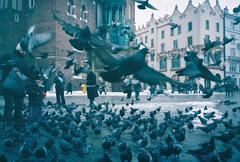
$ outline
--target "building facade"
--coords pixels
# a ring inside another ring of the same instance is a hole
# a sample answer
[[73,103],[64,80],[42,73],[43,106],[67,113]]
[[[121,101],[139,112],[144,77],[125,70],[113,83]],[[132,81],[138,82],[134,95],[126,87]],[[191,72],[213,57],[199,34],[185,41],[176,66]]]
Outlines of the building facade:
[[231,76],[239,88],[240,86],[240,25],[235,25],[233,24],[235,16],[240,16],[240,14],[236,15],[232,14],[229,13],[228,9],[225,9],[225,34],[227,38],[236,38],[232,42],[225,46],[225,56],[226,72],[226,76]]
[[[39,67],[45,68],[50,65],[54,65],[65,74],[67,80],[73,79],[77,80],[76,86],[80,87],[78,80],[83,78],[85,76],[73,76],[73,69],[64,70],[65,62],[70,58],[67,58],[67,51],[73,50],[68,41],[70,37],[64,32],[58,22],[53,19],[52,11],[56,11],[61,18],[73,24],[77,24],[81,27],[88,25],[92,31],[95,31],[98,26],[117,24],[117,26],[127,26],[134,27],[135,17],[135,0],[54,0],[48,1],[44,0],[0,0],[0,57],[6,53],[11,53],[21,39],[27,32],[30,26],[36,25],[36,33],[41,32],[52,32],[54,35],[54,39],[50,42],[42,47],[38,48],[34,54],[36,56],[40,54],[37,52],[45,52],[49,53],[49,57],[46,59],[31,60],[30,63],[34,63]],[[126,44],[126,37],[121,38],[118,36],[120,31],[115,31],[110,34],[110,41],[119,44]],[[89,58],[94,66],[93,69],[97,71],[97,72],[101,70],[102,66],[98,59],[94,57]],[[89,59],[86,54],[86,52],[81,52],[81,54],[77,55],[78,64],[82,66],[85,59]]]
[[[204,40],[205,37],[209,37],[211,41],[218,40],[222,41],[223,35],[223,12],[220,7],[218,0],[216,0],[216,5],[213,7],[210,5],[209,0],[205,0],[204,4],[199,4],[197,7],[192,4],[192,0],[190,0],[186,8],[182,14],[178,9],[178,6],[175,6],[175,10],[171,16],[167,15],[156,20],[152,14],[150,21],[147,24],[137,28],[136,32],[137,38],[136,42],[142,42],[146,44],[150,49],[153,54],[148,56],[148,64],[152,67],[159,71],[176,80],[184,81],[188,79],[187,77],[180,77],[175,74],[176,70],[186,67],[186,63],[184,59],[184,56],[188,47],[198,52],[198,57],[202,58],[206,66],[210,65],[212,62],[208,53],[203,53],[201,49],[203,48]],[[219,77],[223,78],[223,69],[222,65],[215,67],[208,67],[212,72]],[[199,78],[195,81],[201,84],[206,87],[213,87],[215,83]],[[170,21],[179,25],[179,26],[173,30],[170,29]],[[220,46],[212,52],[220,51],[221,57],[223,57],[223,48]],[[166,85],[168,89],[171,88],[170,85]]]

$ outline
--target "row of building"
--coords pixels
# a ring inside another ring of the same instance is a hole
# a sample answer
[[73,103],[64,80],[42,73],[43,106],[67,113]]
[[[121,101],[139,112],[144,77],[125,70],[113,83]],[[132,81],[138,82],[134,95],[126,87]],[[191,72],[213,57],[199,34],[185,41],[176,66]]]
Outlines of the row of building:
[[[153,14],[150,19],[145,25],[141,26],[136,29],[136,42],[138,43],[142,42],[150,48],[152,54],[148,56],[148,64],[155,69],[176,80],[184,81],[189,79],[186,77],[180,77],[175,74],[176,70],[186,67],[186,63],[184,59],[185,52],[190,48],[198,52],[198,56],[204,60],[204,63],[214,74],[222,79],[226,76],[231,76],[239,87],[240,85],[240,25],[233,25],[236,15],[230,14],[227,8],[221,10],[218,0],[216,0],[216,4],[213,8],[210,4],[209,0],[205,0],[203,3],[196,6],[193,5],[192,0],[189,0],[188,4],[185,10],[181,13],[176,5],[172,15],[167,15],[161,18],[156,19]],[[217,52],[221,54],[222,60],[224,60],[222,64],[218,66],[207,66],[213,63],[212,62],[209,53],[204,53],[201,49],[203,48],[205,36],[213,40],[223,41],[224,36],[228,38],[235,37],[234,41],[224,47],[223,46],[219,46],[212,51],[213,53]],[[205,80],[199,78],[196,83],[200,83],[206,87],[213,87],[215,83]],[[172,30],[169,24],[172,22],[179,25],[176,29]],[[170,88],[170,85],[165,85],[169,88]]]
[[[60,25],[53,18],[52,11],[56,11],[61,18],[68,22],[81,27],[88,25],[93,32],[100,26],[110,26],[115,23],[118,26],[129,26],[134,28],[135,16],[135,0],[0,0],[0,59],[5,55],[11,53],[18,43],[25,35],[30,26],[36,25],[36,33],[41,32],[46,32],[48,31],[54,33],[54,40],[42,47],[37,49],[34,54],[35,56],[42,55],[37,52],[43,53],[47,52],[50,56],[46,59],[30,59],[29,63],[35,64],[39,67],[45,69],[50,65],[55,65],[55,67],[64,72],[64,74],[67,80],[73,80],[76,89],[80,88],[79,83],[86,76],[73,76],[73,68],[66,70],[64,69],[65,63],[69,58],[67,57],[68,51],[73,51],[68,41],[70,37],[62,30]],[[78,66],[83,66],[85,60],[89,59],[95,71],[100,71],[103,69],[103,65],[99,61],[93,54],[87,54],[83,52],[77,56]],[[110,39],[113,43],[122,45],[128,43],[125,37],[120,35],[120,30],[120,29],[110,33]],[[117,86],[112,86],[114,91],[120,88]]]

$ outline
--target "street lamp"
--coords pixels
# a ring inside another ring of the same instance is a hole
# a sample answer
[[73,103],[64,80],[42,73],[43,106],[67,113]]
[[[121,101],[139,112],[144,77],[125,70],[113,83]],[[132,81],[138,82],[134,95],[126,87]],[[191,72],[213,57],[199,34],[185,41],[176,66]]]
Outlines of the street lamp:
[[[226,11],[225,13],[226,9],[227,8],[224,8],[223,15],[223,40],[226,36],[226,28],[225,23],[226,19],[225,21],[226,17]],[[226,76],[226,48],[224,44],[223,49],[223,58],[224,62],[223,60],[225,66],[224,69],[224,79]]]

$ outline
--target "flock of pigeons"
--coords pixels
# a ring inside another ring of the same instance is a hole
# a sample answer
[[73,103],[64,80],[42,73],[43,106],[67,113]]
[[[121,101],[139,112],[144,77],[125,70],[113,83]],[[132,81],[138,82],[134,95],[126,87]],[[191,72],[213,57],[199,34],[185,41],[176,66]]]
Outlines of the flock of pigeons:
[[[216,113],[206,106],[199,109],[189,106],[184,109],[178,109],[171,111],[163,112],[161,107],[148,111],[136,108],[134,102],[118,107],[113,103],[106,102],[99,104],[94,101],[94,107],[90,109],[73,103],[65,107],[60,107],[48,101],[47,106],[42,115],[43,120],[39,123],[31,123],[28,116],[31,110],[27,108],[23,112],[24,119],[28,126],[24,132],[16,132],[12,130],[7,131],[1,135],[4,153],[11,155],[18,154],[18,159],[22,161],[47,162],[84,161],[86,160],[98,162],[111,162],[115,161],[128,162],[135,161],[136,159],[140,162],[157,162],[178,161],[182,158],[186,159],[190,155],[202,162],[224,162],[239,158],[239,155],[233,155],[236,151],[239,152],[240,148],[239,136],[240,132],[240,124],[234,123],[230,117],[238,115],[240,111],[240,107],[233,107],[231,113],[229,109],[221,115]],[[196,136],[196,133],[206,137],[211,136],[206,142],[200,144],[198,139],[192,141],[189,146],[189,136]],[[7,162],[7,156],[1,154],[0,161]],[[228,105],[237,104],[228,100],[223,103]],[[8,157],[9,159],[13,160],[14,156]],[[12,149],[16,151],[11,153]]]

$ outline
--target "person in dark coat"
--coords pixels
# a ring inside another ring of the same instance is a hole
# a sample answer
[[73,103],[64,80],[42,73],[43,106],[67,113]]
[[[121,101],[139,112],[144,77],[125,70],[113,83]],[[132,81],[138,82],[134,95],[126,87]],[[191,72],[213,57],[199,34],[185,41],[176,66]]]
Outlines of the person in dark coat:
[[64,88],[65,90],[65,79],[63,73],[60,71],[59,71],[57,76],[56,76],[54,81],[55,85],[56,93],[57,104],[60,105],[65,105]]
[[123,80],[123,85],[122,86],[124,90],[124,93],[127,93],[127,99],[131,99],[133,89],[132,78],[128,77],[127,78]]
[[89,71],[87,77],[87,83],[86,81],[87,88],[87,96],[90,101],[90,107],[94,106],[93,105],[93,102],[96,97],[98,97],[98,93],[97,84],[96,75],[93,71]]
[[4,98],[5,106],[4,105],[3,119],[3,123],[9,126],[13,121],[13,126],[17,129],[21,129],[24,123],[23,122],[22,115],[22,111],[24,104],[24,100],[26,87],[22,84],[20,85],[23,86],[18,89],[17,89],[13,87],[17,85],[12,85],[12,88],[11,88],[4,86],[7,79],[9,80],[10,72],[14,71],[18,74],[24,75],[26,77],[30,78],[31,76],[31,68],[29,67],[25,57],[25,53],[21,51],[16,50],[12,53],[14,54],[8,56],[12,58],[5,58],[8,60],[4,60],[5,64],[1,64],[2,75],[2,79],[0,84]]
[[67,93],[65,94],[71,93],[72,95],[72,81],[70,80],[67,85]]
[[136,101],[139,101],[140,100],[139,97],[141,90],[141,83],[137,80],[136,80],[133,85],[133,89],[135,93],[135,97]]
[[36,78],[30,80],[30,81],[27,87],[27,91],[29,102],[29,106],[31,109],[31,114],[30,119],[31,117],[31,122],[39,122],[41,121],[42,107],[44,105],[43,100],[46,96],[45,87],[44,89],[43,82],[40,77],[36,77]]

